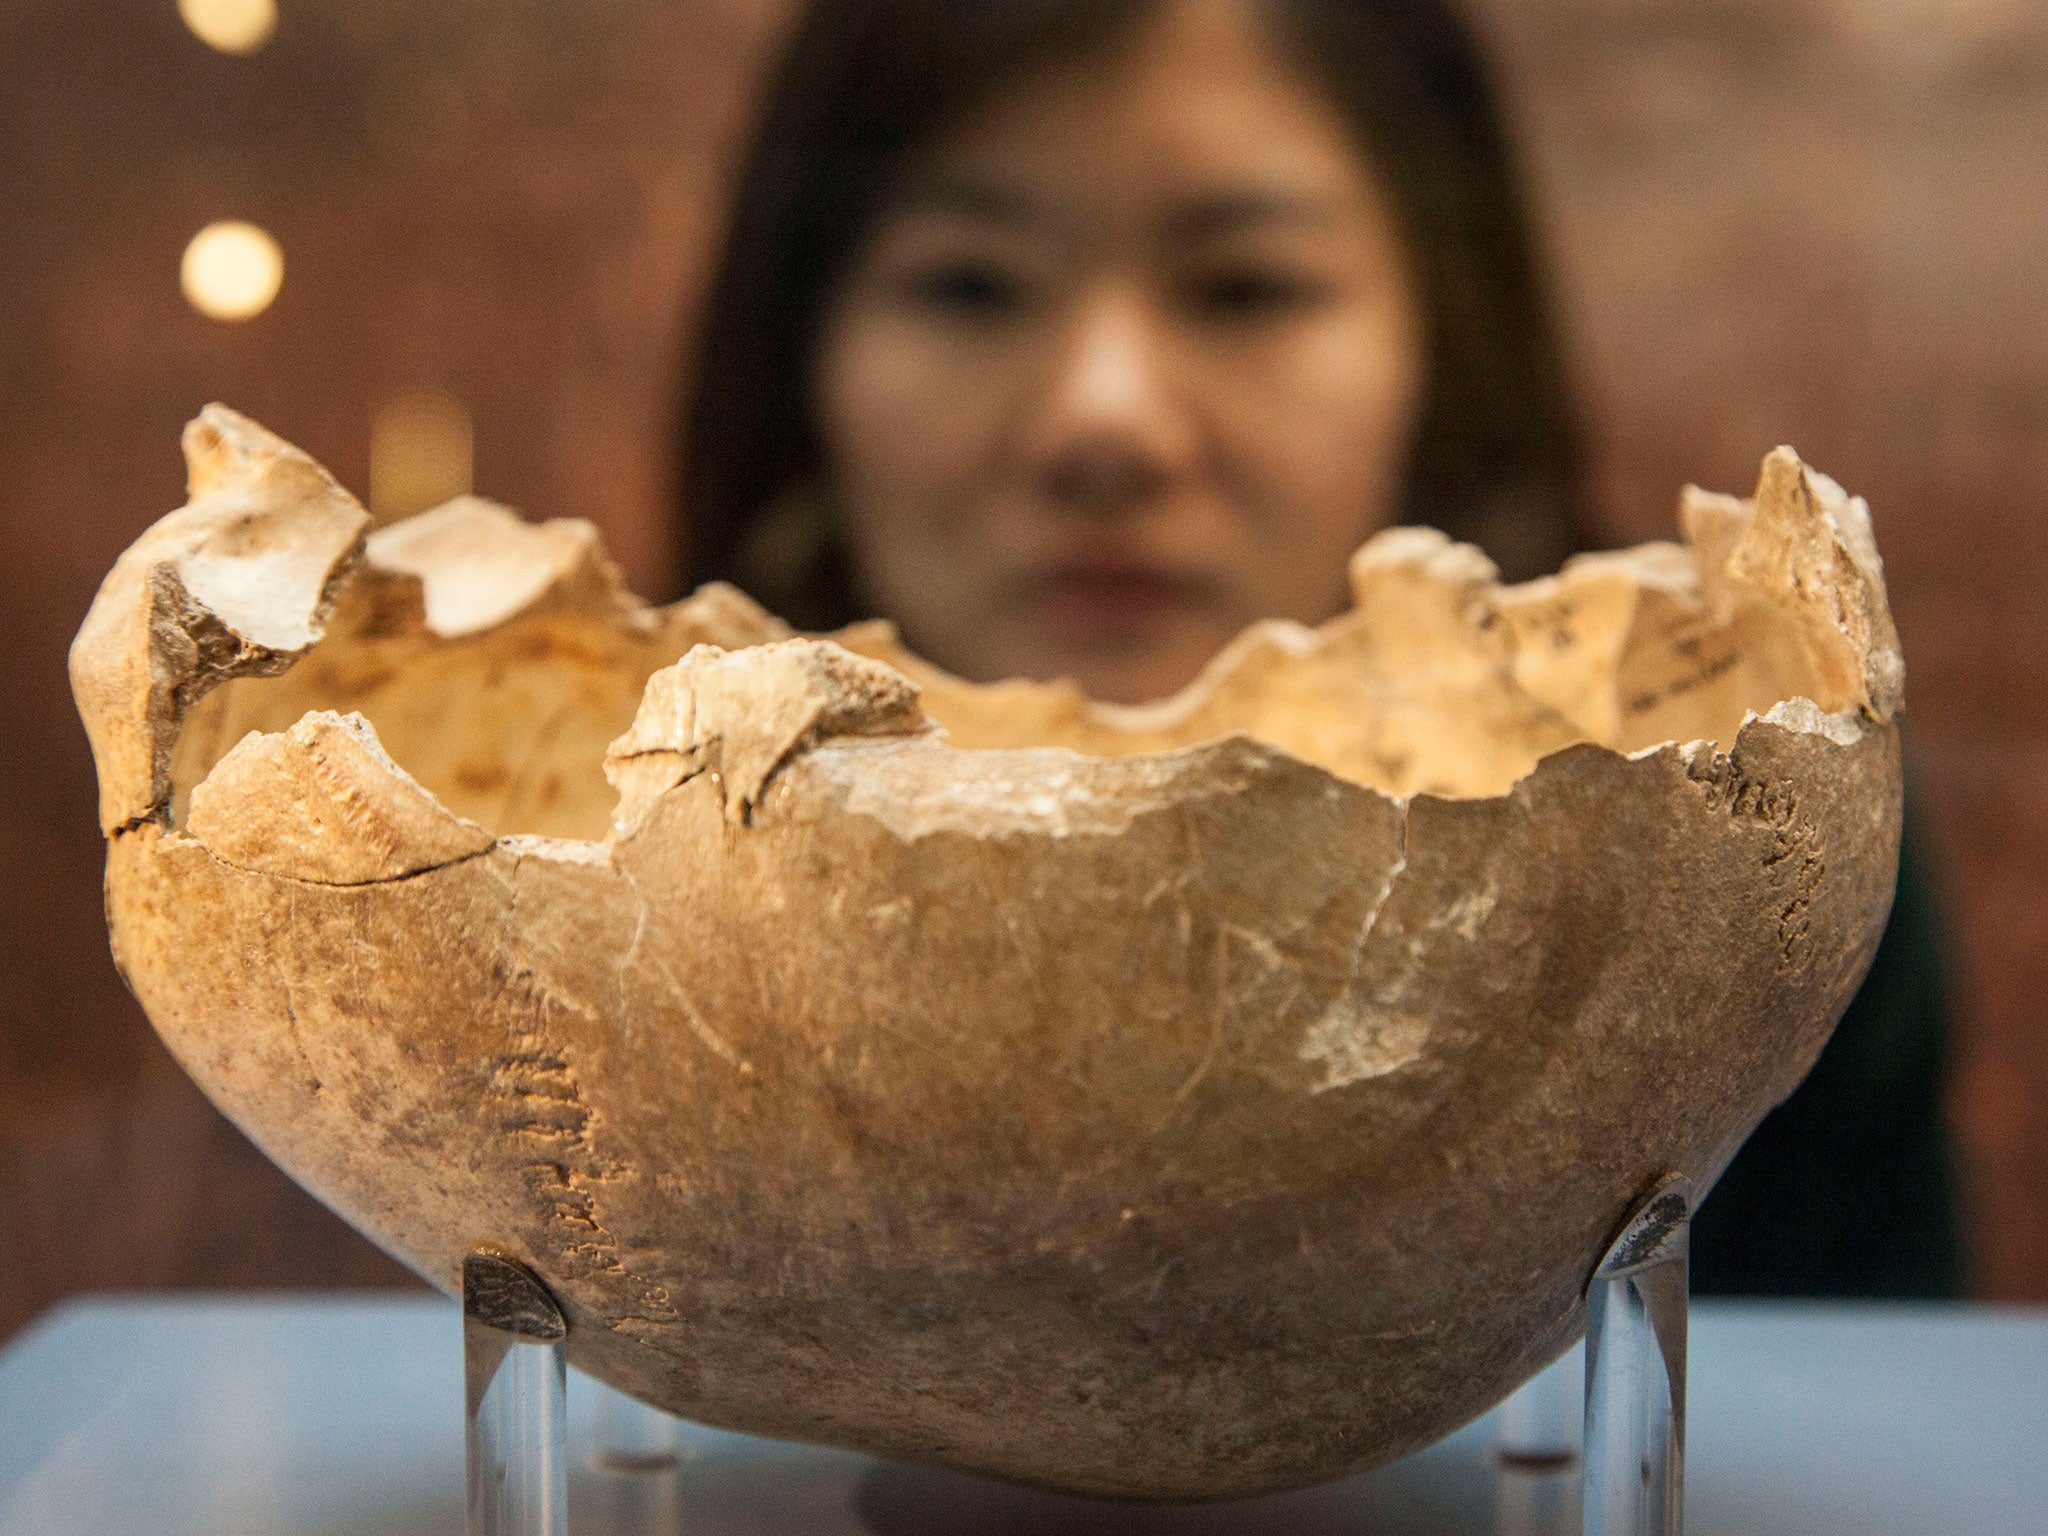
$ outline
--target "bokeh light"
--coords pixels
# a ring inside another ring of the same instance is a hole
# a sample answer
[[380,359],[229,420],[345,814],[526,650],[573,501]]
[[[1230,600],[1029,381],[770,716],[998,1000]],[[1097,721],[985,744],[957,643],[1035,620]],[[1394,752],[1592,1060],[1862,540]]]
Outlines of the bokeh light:
[[202,313],[221,321],[247,320],[266,309],[279,291],[283,274],[283,255],[275,239],[260,227],[241,221],[220,221],[204,227],[185,248],[180,270],[181,287],[190,303]]
[[254,52],[271,37],[277,22],[276,0],[179,0],[178,10],[187,27],[203,42],[221,52],[240,55]]

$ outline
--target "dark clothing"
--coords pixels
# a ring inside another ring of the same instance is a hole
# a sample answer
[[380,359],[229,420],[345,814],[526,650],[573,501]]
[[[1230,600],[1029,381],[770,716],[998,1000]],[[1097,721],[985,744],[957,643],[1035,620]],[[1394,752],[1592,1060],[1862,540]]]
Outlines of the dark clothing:
[[1947,1297],[1959,1294],[1960,1267],[1950,1163],[1943,1125],[1944,1003],[1935,922],[1911,846],[1910,823],[1891,919],[1866,980],[1807,1080],[1754,1132],[1698,1213],[1692,1228],[1691,1271],[1694,1294],[1821,1296]]

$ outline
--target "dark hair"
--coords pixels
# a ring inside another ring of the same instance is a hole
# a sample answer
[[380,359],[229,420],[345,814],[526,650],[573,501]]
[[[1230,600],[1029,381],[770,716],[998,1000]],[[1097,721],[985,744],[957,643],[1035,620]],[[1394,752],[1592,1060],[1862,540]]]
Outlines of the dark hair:
[[[764,552],[779,540],[772,513],[821,469],[809,381],[821,319],[905,162],[1002,85],[1033,69],[1101,47],[1136,24],[1160,0],[813,0],[788,44],[739,183],[732,222],[701,330],[683,430],[682,477],[688,581],[733,580],[802,627],[827,628],[864,616],[838,529],[815,530],[796,559]],[[1538,573],[1576,545],[1576,443],[1556,348],[1501,127],[1473,43],[1442,0],[1247,0],[1350,122],[1391,194],[1419,273],[1428,353],[1427,393],[1409,458],[1403,516],[1486,544],[1512,576]]]

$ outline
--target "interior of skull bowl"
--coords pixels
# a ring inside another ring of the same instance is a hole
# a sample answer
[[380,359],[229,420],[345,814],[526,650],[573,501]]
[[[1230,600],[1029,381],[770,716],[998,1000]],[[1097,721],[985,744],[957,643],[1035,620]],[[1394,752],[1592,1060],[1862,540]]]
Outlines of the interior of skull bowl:
[[1107,707],[1060,683],[965,684],[906,653],[885,624],[807,639],[728,587],[655,609],[625,594],[585,523],[532,524],[472,498],[379,531],[302,454],[215,407],[188,437],[195,499],[124,556],[74,649],[73,676],[100,764],[116,954],[162,1035],[217,1104],[304,1185],[442,1287],[478,1243],[529,1262],[565,1305],[572,1360],[685,1416],[1102,1494],[1216,1497],[1314,1481],[1406,1453],[1480,1412],[1576,1337],[1589,1268],[1637,1197],[1668,1174],[1702,1189],[1817,1055],[1882,933],[1897,856],[1899,660],[1863,505],[1779,449],[1750,500],[1687,492],[1682,542],[1579,557],[1553,578],[1503,587],[1480,552],[1419,528],[1381,534],[1353,559],[1354,609],[1322,626],[1256,625],[1174,699]]

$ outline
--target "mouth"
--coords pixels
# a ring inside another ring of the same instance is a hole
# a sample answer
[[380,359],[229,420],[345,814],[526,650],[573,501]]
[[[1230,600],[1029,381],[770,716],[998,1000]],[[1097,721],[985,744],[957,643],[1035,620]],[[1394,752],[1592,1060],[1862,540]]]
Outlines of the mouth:
[[1065,559],[1043,567],[1025,581],[1024,600],[1034,619],[1057,639],[1081,643],[1128,639],[1146,634],[1201,604],[1205,585],[1192,575],[1152,561],[1119,556],[1088,556]]

